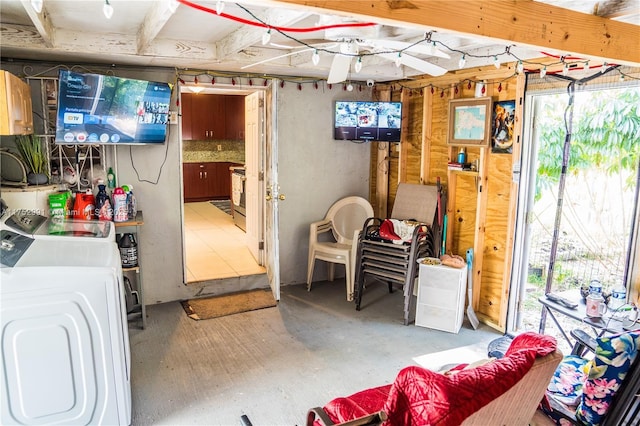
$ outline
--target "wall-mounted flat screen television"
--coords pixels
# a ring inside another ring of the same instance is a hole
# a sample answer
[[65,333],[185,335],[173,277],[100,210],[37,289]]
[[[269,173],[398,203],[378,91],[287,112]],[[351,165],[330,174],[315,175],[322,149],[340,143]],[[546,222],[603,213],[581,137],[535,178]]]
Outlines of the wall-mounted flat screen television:
[[336,101],[334,112],[334,139],[341,140],[380,141],[399,142],[401,135],[401,124],[402,106],[401,102],[350,101]]
[[55,143],[63,144],[163,144],[166,139],[171,91],[171,87],[166,83],[154,82],[104,75],[72,72],[62,69],[59,73],[59,91],[58,95]]

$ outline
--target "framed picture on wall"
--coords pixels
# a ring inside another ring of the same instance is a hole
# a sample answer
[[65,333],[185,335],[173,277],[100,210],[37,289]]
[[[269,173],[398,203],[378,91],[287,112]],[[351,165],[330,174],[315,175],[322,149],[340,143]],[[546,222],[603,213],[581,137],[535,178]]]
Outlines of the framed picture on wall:
[[492,153],[512,153],[513,143],[513,137],[515,114],[515,100],[508,100],[493,103],[492,114],[492,120],[491,141]]
[[480,98],[453,99],[449,101],[449,114],[448,145],[465,146],[488,146],[490,137],[491,101],[491,97],[484,97]]

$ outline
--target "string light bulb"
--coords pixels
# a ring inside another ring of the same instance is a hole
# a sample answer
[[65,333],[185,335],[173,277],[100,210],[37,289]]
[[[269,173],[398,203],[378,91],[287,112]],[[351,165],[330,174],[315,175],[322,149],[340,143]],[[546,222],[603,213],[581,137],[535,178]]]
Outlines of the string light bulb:
[[358,59],[355,64],[354,68],[356,73],[359,73],[362,69],[362,57],[360,56],[359,55]]
[[495,55],[493,59],[494,59],[494,65],[496,69],[498,69],[500,68],[501,64],[499,60],[497,55]]
[[395,63],[396,67],[400,67],[402,62],[401,53],[402,52],[398,52],[397,58],[395,59]]
[[105,3],[103,7],[103,11],[104,15],[107,19],[111,19],[113,15],[114,11],[114,10],[110,3],[109,4],[109,0],[105,0]]
[[220,16],[223,12],[225,5],[224,1],[220,0],[218,0],[216,4],[216,13]]
[[608,66],[607,62],[604,62],[602,65],[600,72],[603,73],[607,70]]
[[518,61],[516,69],[518,74],[522,74],[524,67],[523,63],[522,61]]
[[267,32],[263,34],[262,39],[262,45],[266,45],[270,41],[271,37],[271,29],[269,28]]
[[312,63],[317,66],[319,64],[320,58],[318,50],[316,49],[313,54],[312,57]]
[[350,92],[353,91],[354,88],[352,84],[350,83],[346,86],[346,90]]
[[41,13],[43,6],[43,0],[31,0],[31,5],[34,10],[38,13]]
[[563,68],[562,73],[563,76],[567,76],[569,71],[569,64],[567,63],[565,63]]
[[540,77],[543,78],[545,77],[547,73],[547,69],[545,65],[540,72]]
[[464,68],[464,67],[466,63],[466,55],[463,54],[459,61],[458,65],[460,70],[461,69]]

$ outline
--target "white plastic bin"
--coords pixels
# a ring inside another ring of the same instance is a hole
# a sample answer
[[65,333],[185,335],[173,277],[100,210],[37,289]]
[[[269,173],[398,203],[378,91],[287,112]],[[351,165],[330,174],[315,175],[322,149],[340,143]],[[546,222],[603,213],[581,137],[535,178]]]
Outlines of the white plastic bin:
[[420,263],[418,291],[415,325],[453,333],[458,333],[464,319],[465,294],[467,275],[467,268],[455,268],[442,265],[427,265]]

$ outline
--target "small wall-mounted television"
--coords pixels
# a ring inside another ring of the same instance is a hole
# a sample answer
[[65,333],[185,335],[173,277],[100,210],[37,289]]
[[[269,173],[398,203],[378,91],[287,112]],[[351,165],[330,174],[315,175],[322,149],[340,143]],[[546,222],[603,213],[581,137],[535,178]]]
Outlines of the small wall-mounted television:
[[339,140],[400,142],[401,130],[402,102],[351,101],[336,101],[334,112],[334,139]]
[[171,92],[169,84],[104,75],[72,72],[62,69],[59,73],[59,83],[55,143],[60,144],[163,144],[166,140]]

